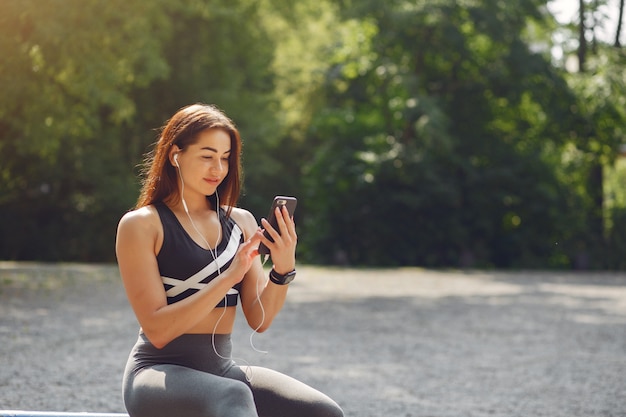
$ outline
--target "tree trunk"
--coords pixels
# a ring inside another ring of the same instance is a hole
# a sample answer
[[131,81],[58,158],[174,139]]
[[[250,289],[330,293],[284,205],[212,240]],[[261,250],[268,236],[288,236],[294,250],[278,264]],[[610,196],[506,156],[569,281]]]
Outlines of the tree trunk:
[[620,0],[617,27],[614,46],[619,48],[620,46],[621,48],[620,36],[621,38],[622,23],[624,12],[624,10],[625,0]]
[[584,0],[579,0],[579,37],[578,54],[579,68],[579,72],[585,72],[585,62],[587,50],[587,44],[585,36],[586,27],[585,26],[585,15],[586,9]]

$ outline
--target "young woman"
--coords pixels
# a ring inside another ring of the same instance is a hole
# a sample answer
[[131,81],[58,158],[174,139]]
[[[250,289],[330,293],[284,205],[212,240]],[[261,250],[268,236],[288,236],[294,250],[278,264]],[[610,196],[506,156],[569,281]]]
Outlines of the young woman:
[[[214,106],[196,104],[181,109],[165,124],[155,148],[149,155],[143,187],[135,209],[122,216],[117,231],[116,252],[120,271],[128,299],[140,324],[139,338],[129,356],[123,380],[124,403],[131,417],[252,417],[340,417],[344,414],[335,402],[320,392],[288,376],[260,367],[238,366],[231,358],[231,335],[238,302],[250,327],[259,332],[266,331],[283,305],[289,284],[295,275],[295,254],[297,237],[293,220],[285,209],[276,209],[278,231],[263,218],[262,225],[275,242],[266,239],[251,213],[236,207],[240,189],[241,170],[240,163],[241,143],[239,134],[232,121]],[[258,254],[258,246],[262,242],[270,249],[273,267],[268,278],[264,273]]]

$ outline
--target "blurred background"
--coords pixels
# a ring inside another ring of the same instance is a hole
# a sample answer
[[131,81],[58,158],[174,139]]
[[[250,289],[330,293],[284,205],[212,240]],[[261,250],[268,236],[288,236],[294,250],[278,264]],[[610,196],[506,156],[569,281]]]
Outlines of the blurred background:
[[136,201],[140,184],[139,173],[143,158],[157,138],[157,130],[179,107],[196,102],[215,103],[237,123],[244,141],[245,185],[240,204],[259,218],[265,216],[275,194],[298,196],[299,261],[311,264],[363,266],[420,266],[434,268],[567,269],[626,270],[626,70],[624,0],[357,0],[0,0],[0,260],[115,262],[114,245],[117,221]]

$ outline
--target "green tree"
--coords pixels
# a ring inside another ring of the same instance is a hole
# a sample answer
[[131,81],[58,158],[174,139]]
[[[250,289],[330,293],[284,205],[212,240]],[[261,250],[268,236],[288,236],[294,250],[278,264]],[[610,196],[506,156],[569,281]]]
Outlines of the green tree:
[[[566,42],[562,45],[564,60],[562,64],[568,71],[566,78],[576,97],[570,108],[576,116],[577,121],[566,134],[572,147],[570,154],[576,153],[577,171],[581,177],[583,210],[586,214],[583,220],[588,232],[578,239],[580,247],[590,259],[590,266],[604,268],[612,266],[608,254],[615,252],[622,253],[626,248],[621,245],[615,245],[614,233],[620,232],[624,229],[612,219],[611,207],[606,206],[606,170],[614,164],[621,145],[626,141],[626,135],[623,127],[626,120],[626,81],[623,70],[625,56],[619,41],[621,23],[617,24],[616,38],[613,45],[598,38],[598,29],[607,25],[607,17],[601,11],[608,6],[606,1],[589,1],[579,0],[578,20],[565,26],[565,39],[577,38],[577,42]],[[623,218],[618,211],[614,217]],[[621,15],[623,5],[619,5]],[[573,64],[575,55],[577,65]]]
[[273,71],[276,36],[269,36],[273,9],[256,1],[194,0],[121,1],[73,0],[11,0],[0,3],[0,78],[6,89],[0,99],[0,174],[3,180],[0,186],[0,236],[0,257],[11,259],[70,260],[112,260],[116,222],[123,213],[133,205],[138,189],[136,175],[143,156],[157,136],[156,129],[180,107],[197,101],[218,104],[238,123],[244,139],[247,188],[257,190],[245,204],[255,211],[254,200],[265,212],[272,191],[267,184],[288,182],[281,167],[286,159],[279,151],[281,135]]
[[7,0],[0,3],[0,79],[4,89],[0,102],[0,176],[0,233],[3,237],[0,246],[1,257],[15,259],[59,259],[65,257],[85,260],[101,256],[104,247],[110,250],[116,221],[110,217],[112,210],[119,210],[131,182],[121,176],[119,157],[128,164],[125,128],[137,111],[129,93],[136,88],[144,87],[155,79],[167,75],[167,66],[160,55],[159,32],[166,23],[159,11],[159,2],[72,0],[31,1],[27,0]]
[[549,57],[532,51],[527,31],[529,19],[544,25],[539,1],[493,2],[444,2],[411,4],[401,1],[357,3],[345,8],[346,23],[356,21],[355,30],[361,43],[344,48],[354,54],[343,54],[339,47],[333,69],[327,73],[328,108],[320,113],[309,131],[319,150],[307,171],[311,175],[307,184],[317,217],[310,219],[306,231],[315,236],[308,251],[316,261],[379,265],[474,265],[503,267],[522,266],[566,266],[570,260],[559,243],[578,233],[576,207],[579,197],[569,189],[564,189],[553,166],[565,145],[559,126],[575,123],[567,110],[574,98],[561,73],[552,68]]

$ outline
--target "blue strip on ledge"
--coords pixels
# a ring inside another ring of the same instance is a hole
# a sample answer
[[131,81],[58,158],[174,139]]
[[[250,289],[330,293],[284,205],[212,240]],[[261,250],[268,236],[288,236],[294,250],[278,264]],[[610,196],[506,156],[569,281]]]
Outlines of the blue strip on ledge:
[[78,412],[70,412],[28,411],[6,410],[0,410],[0,417],[80,417],[78,416],[86,417],[128,417],[128,414],[118,413],[100,413]]

